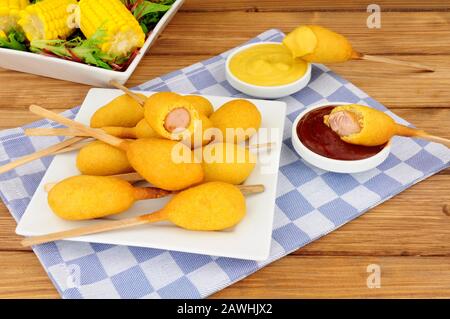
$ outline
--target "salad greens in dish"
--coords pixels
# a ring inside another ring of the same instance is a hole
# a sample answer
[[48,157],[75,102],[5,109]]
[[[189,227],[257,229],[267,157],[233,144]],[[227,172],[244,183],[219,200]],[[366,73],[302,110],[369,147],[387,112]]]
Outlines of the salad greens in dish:
[[125,70],[137,54],[148,36],[162,17],[172,6],[175,0],[110,0],[106,1],[98,0],[5,0],[0,0],[0,48],[24,51],[60,58],[112,70],[121,71]]

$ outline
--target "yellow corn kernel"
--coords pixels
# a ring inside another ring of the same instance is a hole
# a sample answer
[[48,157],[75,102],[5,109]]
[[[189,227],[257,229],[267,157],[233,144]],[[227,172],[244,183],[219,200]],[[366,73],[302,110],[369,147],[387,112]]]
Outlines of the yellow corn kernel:
[[25,8],[29,4],[29,0],[0,0],[0,31],[7,32],[11,29],[17,27],[17,21],[19,18],[19,12]]
[[28,6],[24,10],[20,12],[20,18],[18,22],[23,29],[29,41],[38,40],[46,40],[65,39],[71,34],[74,28],[68,26],[69,12],[68,7],[76,4],[77,0],[44,0]]
[[106,33],[104,41],[100,46],[101,50],[114,56],[125,56],[137,48],[142,47],[145,41],[145,35],[138,22],[132,14],[120,0],[82,0],[79,2],[80,14],[80,28],[84,35],[89,38],[100,29],[104,29]]

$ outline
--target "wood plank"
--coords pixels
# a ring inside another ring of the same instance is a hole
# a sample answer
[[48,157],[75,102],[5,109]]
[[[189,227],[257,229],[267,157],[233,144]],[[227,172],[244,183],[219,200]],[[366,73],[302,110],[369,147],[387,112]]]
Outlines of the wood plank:
[[[450,229],[449,225],[450,217],[444,210],[445,205],[450,206],[450,168],[443,173],[432,177],[410,188],[332,233],[316,241],[295,253],[296,254],[321,255],[338,255],[343,256],[356,255],[397,256],[410,255],[450,256]],[[15,234],[15,223],[2,203],[0,210],[0,250],[28,250],[20,246],[20,237]]]
[[447,88],[450,86],[450,69],[449,56],[445,55],[437,56],[388,56],[394,58],[398,58],[407,61],[412,61],[421,62],[433,67],[437,70],[432,73],[426,73],[416,72],[403,67],[394,67],[378,63],[365,61],[352,61],[341,64],[332,65],[331,69],[341,76],[360,88],[372,97],[389,108],[445,108],[450,106],[450,93]]
[[[433,73],[419,73],[403,67],[382,65],[373,62],[363,61],[352,61],[330,67],[340,75],[353,83],[374,98],[391,108],[411,108],[422,107],[443,108],[450,107],[450,64],[448,55],[437,55],[435,56],[427,56],[424,62],[438,69]],[[81,103],[90,87],[73,83],[26,74],[13,71],[0,70],[0,79],[9,79],[0,88],[0,111],[22,118],[24,123],[29,122],[34,118],[24,114],[16,113],[16,110],[26,110],[31,103],[39,103],[53,109],[62,109],[68,107],[72,107]],[[127,85],[131,87],[151,79],[190,65],[208,58],[213,55],[183,55],[177,56],[155,55],[147,55],[129,81]],[[421,61],[423,57],[417,56],[401,56],[401,59],[413,61]],[[40,88],[31,90],[31,95],[29,87],[24,87],[23,82]],[[17,122],[9,123],[9,127],[16,126]],[[10,116],[2,117],[10,121]]]
[[319,24],[330,28],[347,36],[357,50],[367,54],[450,54],[450,31],[448,27],[450,12],[385,12],[382,16],[382,27],[378,29],[368,29],[366,25],[367,13],[356,12],[210,12],[206,14],[199,12],[180,12],[174,18],[155,45],[151,50],[154,54],[217,54],[237,45],[268,29],[275,28],[288,32],[300,24]]
[[[450,257],[360,257],[356,256],[346,257],[317,257],[297,256],[282,259],[224,290],[219,292],[211,297],[216,298],[318,298],[368,298],[378,297],[389,298],[416,298],[439,297],[444,298],[450,296],[450,270],[448,266]],[[371,264],[378,264],[381,268],[381,288],[367,288],[367,266]]]
[[[264,11],[278,12],[291,11],[366,11],[368,4],[373,3],[366,0],[344,0],[331,2],[328,0],[313,0],[291,1],[285,1],[281,2],[276,0],[227,0],[225,5],[223,0],[187,0],[180,11],[193,11],[197,12],[206,11]],[[412,11],[445,10],[449,10],[448,1],[444,0],[414,1],[393,0],[379,0],[375,2],[380,6],[382,11]]]
[[399,116],[405,119],[411,123],[424,130],[432,134],[438,135],[443,137],[450,138],[450,130],[443,124],[450,120],[450,113],[448,108],[444,109],[436,108],[417,108],[415,109],[393,109],[393,112]]
[[[273,263],[245,279],[215,294],[211,298],[315,298],[319,296],[323,298],[390,297],[416,298],[439,297],[450,297],[450,270],[447,266],[450,262],[450,257],[370,257],[350,256],[346,257],[294,256],[289,256]],[[32,253],[24,252],[0,252],[0,298],[59,298],[58,294],[36,258]],[[366,270],[369,264],[378,264],[381,268],[381,288],[368,289],[366,283],[368,274]]]
[[0,252],[0,269],[3,269],[0,273],[0,298],[59,298],[59,295],[34,253],[30,252]]

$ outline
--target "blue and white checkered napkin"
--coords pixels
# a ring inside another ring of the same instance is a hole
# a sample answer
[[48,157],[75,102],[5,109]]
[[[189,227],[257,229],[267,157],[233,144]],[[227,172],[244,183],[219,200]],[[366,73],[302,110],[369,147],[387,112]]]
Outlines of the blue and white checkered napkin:
[[[288,115],[286,121],[280,167],[271,252],[268,260],[259,262],[154,249],[65,241],[60,241],[37,246],[34,250],[63,298],[199,298],[207,296],[245,277],[272,262],[330,232],[421,180],[447,167],[450,160],[450,150],[439,144],[404,138],[395,138],[389,158],[377,168],[367,172],[355,174],[338,174],[327,172],[311,166],[297,156],[290,142],[291,123],[305,107],[319,102],[336,101],[365,104],[385,111],[400,123],[408,124],[352,84],[338,76],[322,65],[313,66],[311,81],[307,88],[282,100],[288,103]],[[213,58],[174,72],[140,85],[138,89],[229,96],[244,96],[232,88],[225,80],[224,62],[228,52]],[[44,158],[4,174],[0,176],[1,197],[15,218],[19,220],[52,159]],[[22,127],[0,132],[0,164],[5,164],[13,159],[33,152],[58,141],[58,138],[25,137]],[[283,34],[277,30],[269,30],[250,41],[281,41]],[[56,124],[43,120],[26,127],[48,127]],[[63,113],[74,118],[77,108]]]

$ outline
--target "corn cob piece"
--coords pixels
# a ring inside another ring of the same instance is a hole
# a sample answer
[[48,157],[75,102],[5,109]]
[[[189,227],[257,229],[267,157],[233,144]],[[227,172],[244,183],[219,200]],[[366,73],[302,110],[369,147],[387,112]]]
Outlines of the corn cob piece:
[[5,33],[12,29],[17,27],[17,21],[19,18],[19,12],[25,8],[29,4],[29,0],[0,0],[0,31],[3,31]]
[[125,56],[137,48],[142,47],[145,41],[145,35],[138,22],[132,14],[120,0],[82,0],[79,2],[80,14],[80,28],[83,33],[88,39],[97,31],[101,28],[105,30],[106,34],[100,47],[103,52],[120,57]]
[[7,37],[4,31],[2,30],[0,30],[0,39],[2,39],[3,37],[3,39],[7,38]]
[[69,13],[68,6],[77,4],[77,0],[44,0],[28,6],[20,13],[19,24],[23,29],[29,41],[38,40],[49,40],[64,39],[72,33],[73,29],[68,26]]

